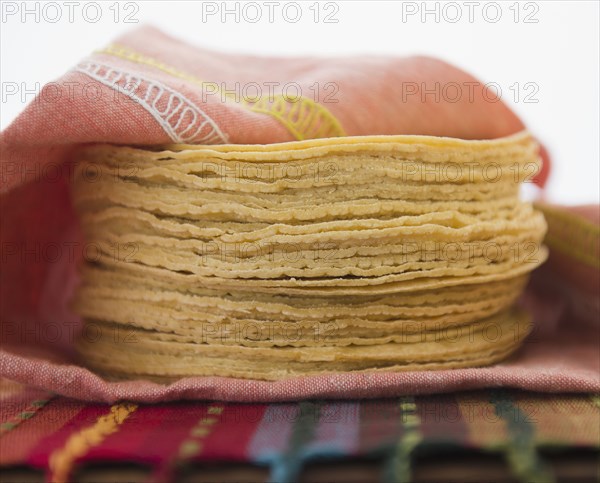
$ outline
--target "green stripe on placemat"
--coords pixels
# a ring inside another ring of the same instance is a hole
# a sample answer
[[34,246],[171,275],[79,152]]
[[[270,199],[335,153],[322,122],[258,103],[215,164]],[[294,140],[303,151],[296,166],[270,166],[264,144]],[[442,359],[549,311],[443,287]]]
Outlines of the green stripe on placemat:
[[54,396],[50,396],[49,398],[36,400],[32,401],[25,410],[22,411],[9,420],[4,422],[0,423],[0,436],[1,436],[17,427],[19,425],[24,421],[30,419],[37,414],[39,410],[45,406]]
[[494,405],[496,415],[502,419],[506,425],[508,437],[505,448],[505,455],[514,475],[524,482],[531,483],[553,482],[554,478],[551,471],[543,462],[538,454],[535,442],[535,426],[529,418],[515,403],[506,390],[493,390],[489,401]]
[[[588,464],[600,445],[600,394],[543,394],[505,389],[444,395],[394,398],[367,401],[339,402],[341,406],[360,404],[360,421],[353,417],[327,418],[325,402],[312,401],[264,406],[265,411],[294,410],[293,418],[267,418],[247,429],[246,437],[241,441],[235,425],[215,422],[223,413],[236,419],[246,417],[245,405],[222,403],[169,403],[140,406],[136,414],[93,450],[87,452],[85,459],[69,461],[75,472],[82,466],[95,463],[103,465],[149,464],[177,472],[182,468],[169,467],[169,459],[184,452],[185,461],[193,461],[185,471],[200,463],[209,467],[213,463],[227,466],[231,462],[271,466],[271,481],[284,482],[299,481],[308,462],[335,460],[335,464],[354,463],[362,458],[378,465],[384,479],[393,483],[410,481],[422,456],[453,460],[451,455],[469,452],[503,455],[514,478],[527,482],[551,482],[554,478],[539,452],[551,449],[553,455],[560,451],[586,450],[589,454]],[[81,423],[92,422],[108,410],[102,405],[78,402],[59,397],[47,404],[37,396],[5,416],[6,427],[1,439],[0,465],[22,466],[31,465],[40,470],[48,470],[47,448],[64,445],[64,441],[73,441],[82,426],[72,422],[75,414]],[[134,445],[131,450],[106,458],[113,451],[114,437]],[[172,472],[152,473],[156,481],[166,481]],[[352,438],[350,445],[335,446],[346,433]],[[589,468],[578,473],[591,477]],[[277,438],[275,447],[269,435]],[[45,405],[37,414],[33,409]],[[263,436],[256,439],[258,428]],[[22,422],[13,427],[13,420]]]
[[297,481],[299,475],[304,464],[303,453],[305,446],[314,438],[322,404],[317,402],[308,401],[299,403],[299,415],[297,420],[294,425],[287,450],[285,452],[280,459],[275,462],[272,467],[270,480],[273,482],[282,483]]

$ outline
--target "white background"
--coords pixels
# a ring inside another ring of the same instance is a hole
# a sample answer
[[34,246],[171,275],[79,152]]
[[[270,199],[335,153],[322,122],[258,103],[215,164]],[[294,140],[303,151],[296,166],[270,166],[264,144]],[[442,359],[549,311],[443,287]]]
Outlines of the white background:
[[[599,201],[599,83],[599,1],[501,1],[494,5],[485,1],[461,2],[337,1],[334,6],[301,1],[302,16],[296,24],[285,20],[282,9],[289,2],[281,1],[272,7],[257,1],[264,16],[256,23],[248,22],[243,15],[244,2],[170,2],[164,1],[100,2],[100,18],[95,22],[98,10],[83,0],[69,7],[66,2],[50,2],[56,5],[46,7],[46,2],[2,2],[1,45],[0,65],[3,91],[1,125],[3,130],[34,96],[8,95],[4,87],[14,82],[33,90],[58,77],[90,52],[107,44],[116,36],[143,23],[150,23],[173,35],[205,48],[261,54],[298,55],[346,55],[366,53],[396,55],[428,54],[442,58],[470,72],[483,81],[498,83],[503,90],[503,98],[524,120],[530,129],[550,150],[554,164],[547,195],[550,200],[570,204]],[[533,92],[522,87],[530,81],[540,89],[530,98],[538,103],[524,102],[524,95]],[[224,8],[235,9],[240,9],[239,23],[233,14],[220,18]],[[515,100],[514,82],[519,82],[521,99]],[[325,23],[325,15],[333,12],[331,19],[338,23]],[[124,22],[127,13],[137,24]],[[273,9],[273,23],[268,20],[269,8]],[[315,23],[314,10],[320,11],[319,21]],[[251,20],[256,10],[245,10]],[[23,18],[24,8],[40,14],[30,13]],[[58,10],[57,5],[62,17],[53,23]],[[205,15],[215,8],[219,11],[214,15]],[[73,14],[72,23],[69,18],[69,8]],[[499,10],[501,17],[493,23]],[[463,15],[455,22],[458,11]],[[289,18],[295,9],[288,9]]]

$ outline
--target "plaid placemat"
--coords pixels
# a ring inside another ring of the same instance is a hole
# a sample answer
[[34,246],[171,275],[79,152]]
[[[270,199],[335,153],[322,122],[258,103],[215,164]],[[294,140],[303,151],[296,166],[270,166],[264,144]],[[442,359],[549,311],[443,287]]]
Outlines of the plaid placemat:
[[355,401],[312,401],[278,404],[240,404],[213,402],[185,402],[144,405],[122,402],[112,405],[82,402],[53,395],[4,380],[1,386],[0,464],[3,468],[25,466],[43,471],[50,482],[70,481],[79,468],[94,464],[131,463],[149,467],[151,481],[170,481],[189,465],[210,462],[248,463],[268,468],[271,481],[295,481],[304,467],[312,462],[364,458],[377,459],[387,481],[410,481],[412,462],[420,454],[438,454],[467,449],[502,455],[513,475],[520,481],[554,481],[554,476],[544,457],[544,451],[567,449],[599,450],[600,446],[600,396],[585,394],[539,394],[521,391],[491,390],[443,395]]

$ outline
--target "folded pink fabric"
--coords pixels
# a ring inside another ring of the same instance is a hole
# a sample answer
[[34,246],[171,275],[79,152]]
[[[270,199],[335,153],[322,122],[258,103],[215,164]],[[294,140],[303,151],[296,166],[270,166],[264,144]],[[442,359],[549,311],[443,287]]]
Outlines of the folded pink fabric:
[[294,378],[273,382],[216,377],[203,377],[185,378],[169,385],[162,385],[146,381],[108,382],[78,365],[65,365],[6,352],[0,352],[0,374],[5,377],[74,398],[95,401],[114,402],[122,399],[150,403],[182,399],[197,399],[248,402],[273,402],[306,399],[348,399],[389,397],[403,395],[415,395],[504,386],[544,392],[600,392],[598,337],[590,337],[591,331],[578,331],[566,326],[563,331],[545,337],[533,338],[511,359],[492,367],[439,371],[326,375]]
[[[108,401],[127,399],[151,402],[182,398],[197,398],[248,401],[276,401],[315,397],[373,397],[425,393],[501,385],[544,391],[600,391],[600,357],[598,351],[598,324],[580,322],[594,318],[595,295],[571,289],[579,285],[542,284],[529,290],[524,302],[535,308],[539,331],[511,360],[490,368],[413,373],[351,374],[298,378],[274,383],[220,378],[189,378],[166,387],[145,381],[108,383],[76,364],[71,348],[79,329],[79,320],[67,308],[77,280],[76,269],[83,243],[69,197],[68,184],[72,173],[71,152],[81,144],[99,142],[148,145],[175,142],[202,143],[269,143],[316,137],[377,134],[426,134],[474,139],[495,138],[523,130],[521,121],[474,77],[439,60],[421,57],[401,58],[374,57],[285,59],[221,54],[197,49],[145,26],[86,58],[55,82],[49,83],[13,124],[0,134],[0,196],[2,267],[0,274],[1,322],[0,375],[77,398]],[[583,314],[567,309],[576,292],[592,306]],[[542,185],[548,173],[547,155],[544,169],[537,179]],[[570,266],[581,259],[567,254],[567,272]],[[588,270],[582,281],[594,276],[593,262]]]

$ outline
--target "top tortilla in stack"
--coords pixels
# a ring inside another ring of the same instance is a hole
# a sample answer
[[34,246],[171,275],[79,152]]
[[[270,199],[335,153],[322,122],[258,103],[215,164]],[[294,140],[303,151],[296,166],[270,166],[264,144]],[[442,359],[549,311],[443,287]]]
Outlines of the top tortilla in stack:
[[333,138],[270,145],[168,146],[148,149],[102,145],[87,148],[80,153],[72,195],[88,242],[81,286],[73,304],[89,325],[78,347],[89,366],[108,376],[165,380],[194,375],[217,375],[273,380],[291,376],[346,371],[435,369],[492,364],[513,352],[529,331],[529,317],[513,305],[526,283],[527,274],[546,259],[546,248],[540,245],[547,227],[541,213],[519,199],[519,186],[538,172],[538,147],[527,132],[502,139],[475,141],[419,136],[386,136]]

